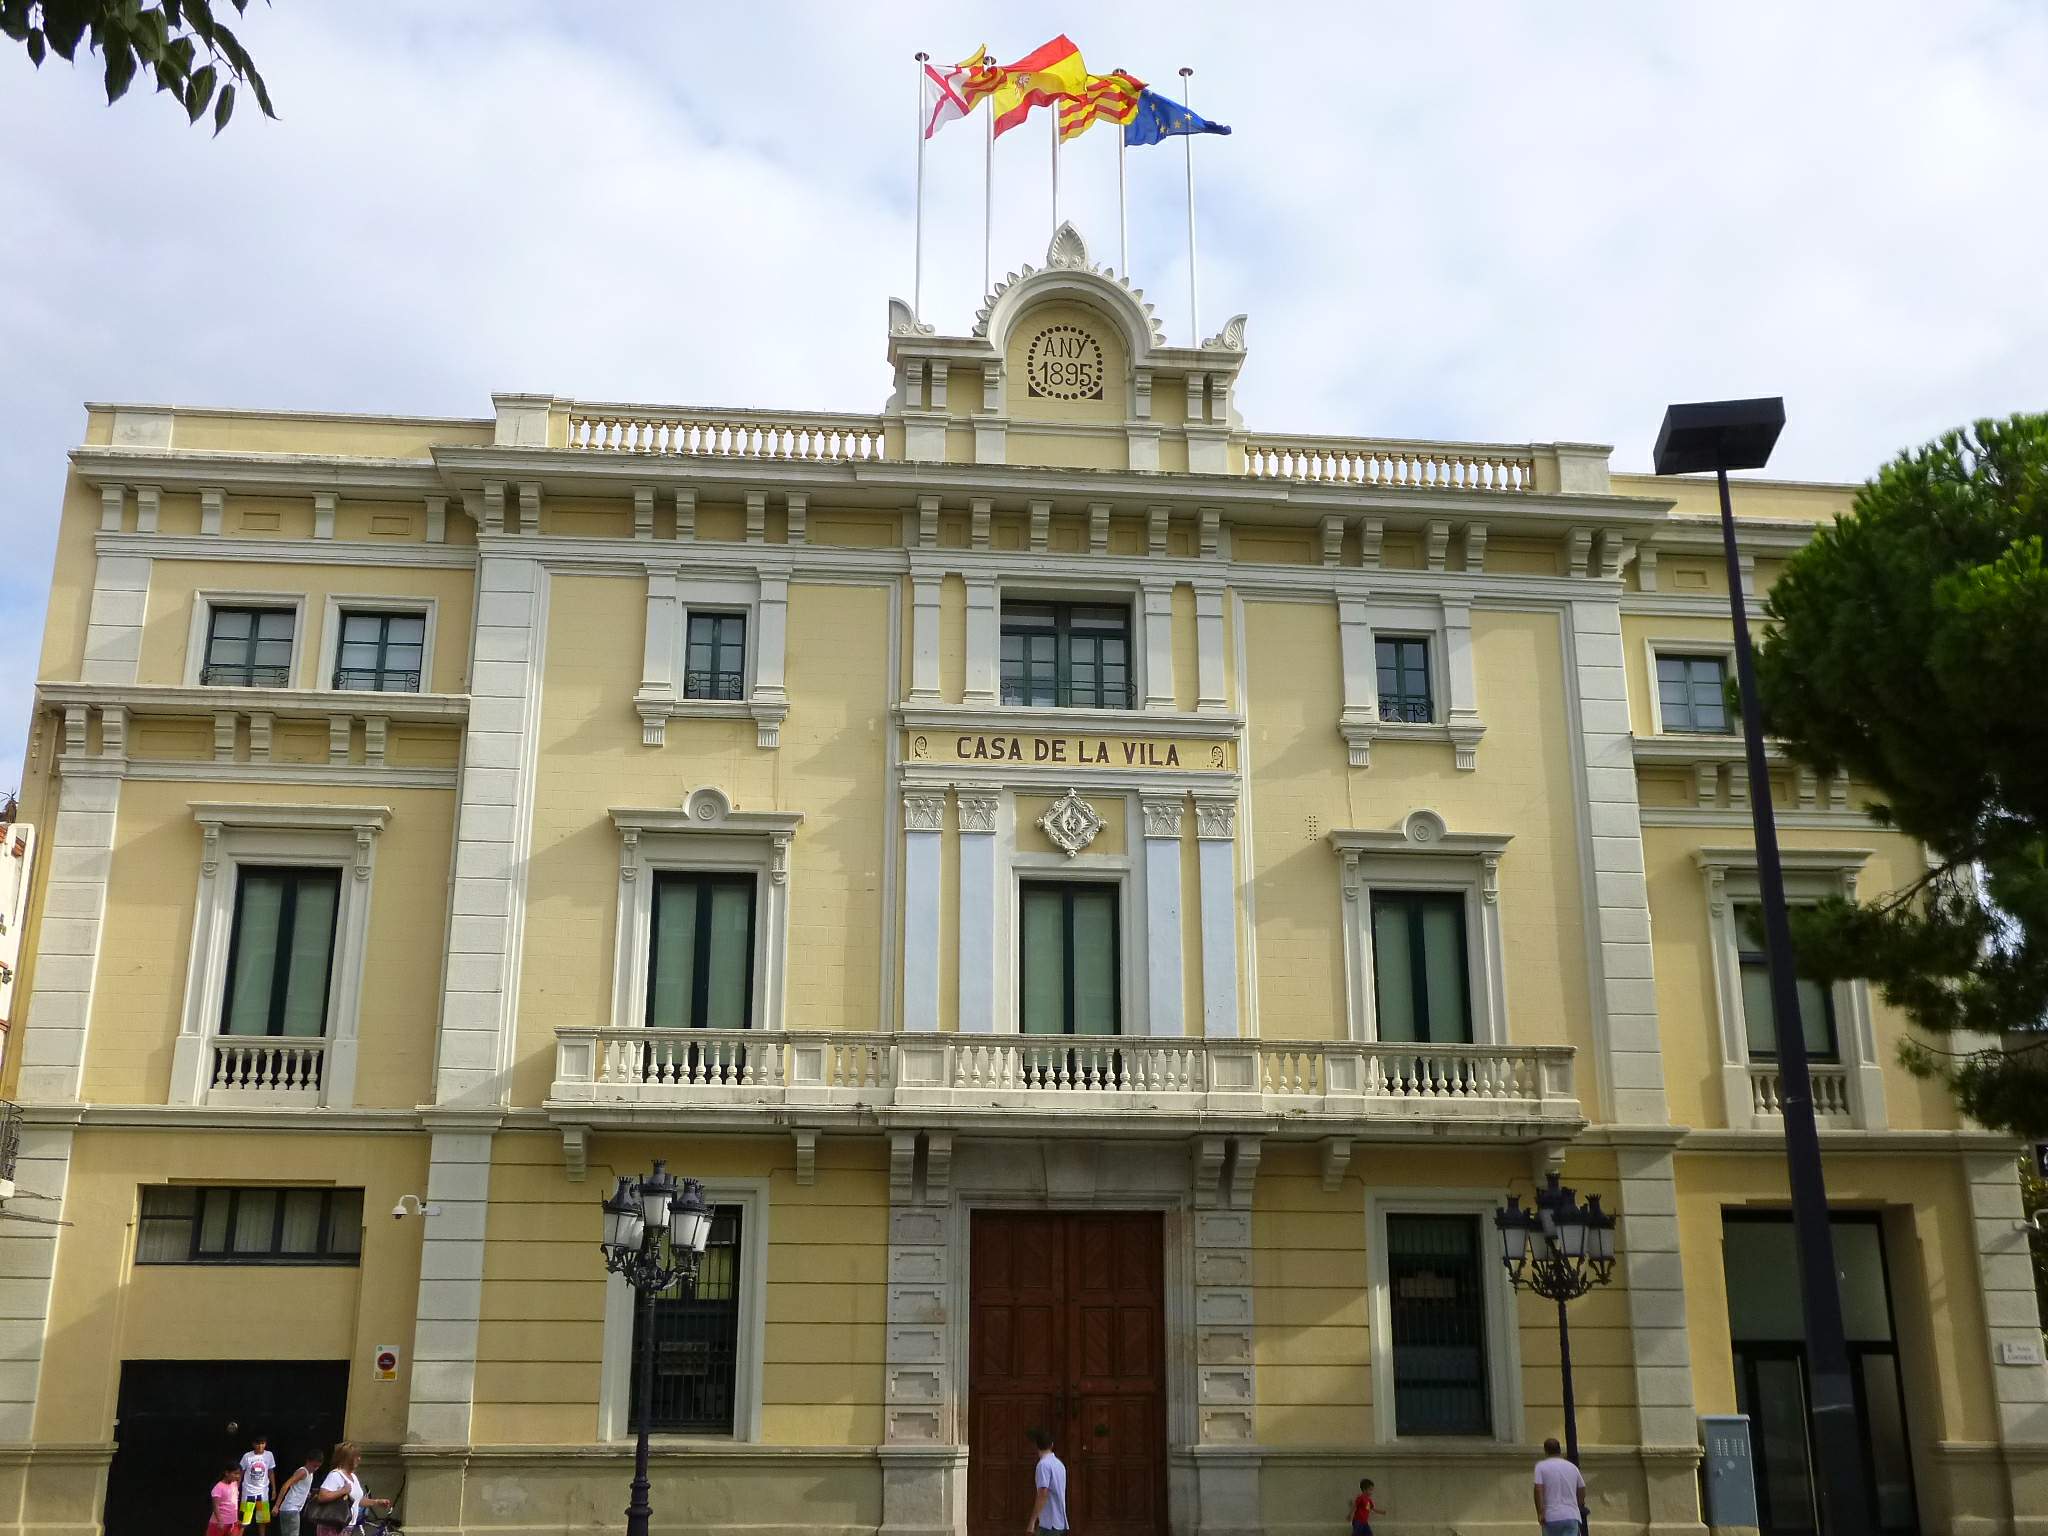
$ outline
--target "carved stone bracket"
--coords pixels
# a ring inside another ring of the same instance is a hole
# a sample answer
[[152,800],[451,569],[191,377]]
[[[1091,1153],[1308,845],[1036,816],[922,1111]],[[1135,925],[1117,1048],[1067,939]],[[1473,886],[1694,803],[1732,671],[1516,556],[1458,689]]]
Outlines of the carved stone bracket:
[[588,1169],[588,1126],[566,1124],[561,1127],[565,1172],[569,1182],[578,1183],[584,1182]]
[[890,1134],[890,1193],[892,1205],[903,1206],[912,1203],[915,1186],[917,1136],[914,1131],[897,1131]]
[[815,1183],[817,1130],[807,1128],[797,1128],[792,1131],[796,1155],[795,1180],[798,1185],[808,1187]]
[[1319,1144],[1320,1156],[1321,1186],[1325,1192],[1335,1192],[1341,1188],[1347,1172],[1352,1153],[1352,1143],[1349,1138],[1331,1137],[1325,1139]]

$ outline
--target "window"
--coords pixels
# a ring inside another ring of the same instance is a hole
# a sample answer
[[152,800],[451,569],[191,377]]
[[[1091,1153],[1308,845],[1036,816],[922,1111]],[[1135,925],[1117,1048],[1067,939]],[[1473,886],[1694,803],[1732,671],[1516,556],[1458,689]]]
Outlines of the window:
[[[739,1432],[735,1410],[738,1381],[743,1213],[740,1205],[714,1205],[710,1237],[693,1286],[675,1288],[656,1297],[651,1306],[655,1356],[650,1432],[682,1434],[733,1434]],[[627,1419],[630,1433],[639,1430],[642,1329],[647,1323],[647,1311],[635,1306]]]
[[[1775,1059],[1778,1053],[1761,905],[1742,903],[1734,906],[1743,1015],[1749,1053],[1753,1059]],[[1802,1029],[1810,1058],[1830,1062],[1840,1059],[1832,987],[1800,976],[1796,980]]]
[[141,1264],[261,1264],[356,1265],[359,1261],[364,1196],[361,1189],[156,1186],[142,1188],[135,1263]]
[[1662,729],[1668,732],[1726,733],[1729,729],[1725,698],[1727,663],[1720,655],[1660,655],[1656,657],[1657,680]]
[[290,687],[296,615],[292,609],[216,606],[210,608],[205,658],[199,679],[202,685]]
[[1120,606],[1022,602],[1004,604],[1001,619],[1000,685],[1003,704],[1043,707],[1128,708],[1132,702],[1129,609]]
[[732,701],[742,700],[745,693],[744,657],[746,617],[739,613],[693,612],[688,615],[684,686],[683,695],[686,699]]
[[1399,1435],[1490,1435],[1492,1428],[1479,1218],[1463,1214],[1389,1214],[1386,1219],[1387,1271],[1395,1404],[1395,1432]]
[[1119,987],[1118,886],[1102,882],[1032,882],[1020,885],[1021,1030],[1028,1035],[1115,1034],[1119,1032]]
[[347,612],[341,615],[339,644],[332,684],[334,689],[416,693],[422,690],[426,619],[425,613]]
[[1465,901],[1461,893],[1374,890],[1371,894],[1371,938],[1378,1039],[1385,1041],[1411,1043],[1470,1043],[1473,1037],[1467,969]]
[[652,938],[647,1018],[649,1027],[743,1029],[752,1026],[752,969],[755,878],[749,874],[662,872],[655,879],[651,924]]
[[238,873],[221,1031],[229,1035],[317,1037],[325,1033],[329,987],[341,877],[336,869],[242,867]]
[[1427,640],[1415,637],[1395,637],[1376,639],[1377,681],[1381,721],[1426,724],[1434,722]]

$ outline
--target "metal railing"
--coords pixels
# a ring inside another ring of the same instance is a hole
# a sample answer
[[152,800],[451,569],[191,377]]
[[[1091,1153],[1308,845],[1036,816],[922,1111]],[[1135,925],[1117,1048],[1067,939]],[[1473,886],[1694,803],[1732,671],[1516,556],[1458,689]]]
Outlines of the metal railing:
[[1400,699],[1382,698],[1379,702],[1379,717],[1383,722],[1429,724],[1434,722],[1433,704],[1431,700],[1414,698]]
[[418,693],[421,687],[421,673],[417,671],[399,671],[375,668],[338,668],[333,675],[333,689],[344,691],[401,692]]
[[201,668],[200,684],[207,686],[288,687],[291,681],[290,665],[275,666],[239,663],[208,663]]
[[744,674],[740,671],[714,670],[686,670],[685,675],[684,695],[685,699],[720,701],[738,701],[744,699]]

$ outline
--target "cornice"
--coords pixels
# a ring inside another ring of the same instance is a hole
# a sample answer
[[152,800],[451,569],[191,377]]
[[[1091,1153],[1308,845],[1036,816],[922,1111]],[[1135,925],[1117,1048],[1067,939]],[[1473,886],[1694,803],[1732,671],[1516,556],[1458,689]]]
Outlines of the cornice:
[[181,491],[217,488],[240,494],[309,494],[315,491],[344,491],[355,497],[417,498],[444,490],[439,473],[431,460],[304,454],[272,454],[194,450],[93,446],[74,448],[69,456],[78,474],[93,486],[148,484]]
[[305,564],[338,567],[355,565],[474,569],[478,558],[477,548],[471,546],[349,540],[260,539],[230,536],[188,536],[149,534],[103,533],[96,535],[97,554],[147,558],[281,564]]
[[1244,726],[1243,716],[1235,713],[1099,709],[1072,709],[942,704],[902,704],[895,710],[901,728],[912,731],[957,731],[1013,734],[1129,736],[1176,736],[1219,741],[1234,741]]
[[200,715],[220,711],[269,713],[281,719],[327,719],[337,714],[370,715],[407,723],[465,723],[470,712],[470,700],[464,695],[231,687],[88,683],[48,680],[35,685],[40,707],[120,708],[143,717]]
[[[1877,851],[1869,848],[1780,848],[1780,862],[1787,871],[1808,873],[1859,870]],[[1693,850],[1694,862],[1704,871],[1754,870],[1759,860],[1754,845],[1728,845],[1724,846],[1703,846]]]
[[[2008,1134],[1992,1131],[1874,1130],[1822,1128],[1818,1131],[1822,1144],[1840,1154],[1883,1156],[1924,1156],[1932,1154],[1981,1155],[1988,1153],[2017,1156],[2026,1143]],[[1689,1129],[1677,1148],[1682,1153],[1704,1152],[1749,1154],[1784,1159],[1786,1142],[1781,1128],[1739,1129]]]
[[[1804,547],[1826,524],[1744,516],[1736,514],[1736,530],[1739,549],[1749,553],[1790,554]],[[1719,556],[1725,551],[1719,520],[1690,514],[1671,513],[1648,540],[1660,553],[1675,550],[1708,553]]]
[[204,826],[274,830],[365,831],[382,832],[392,814],[391,807],[340,803],[304,804],[269,802],[219,802],[193,801],[189,807],[195,821]]
[[[1714,827],[1730,830],[1749,830],[1753,824],[1748,809],[1711,806],[1646,806],[1639,809],[1640,822],[1645,828]],[[1775,823],[1781,828],[1835,831],[1890,831],[1861,810],[1811,810],[1779,807],[1774,810]]]
[[428,768],[362,764],[221,762],[210,760],[154,759],[60,756],[54,765],[61,776],[157,782],[285,785],[307,787],[344,787],[383,790],[408,789],[454,791],[460,776],[455,768]]

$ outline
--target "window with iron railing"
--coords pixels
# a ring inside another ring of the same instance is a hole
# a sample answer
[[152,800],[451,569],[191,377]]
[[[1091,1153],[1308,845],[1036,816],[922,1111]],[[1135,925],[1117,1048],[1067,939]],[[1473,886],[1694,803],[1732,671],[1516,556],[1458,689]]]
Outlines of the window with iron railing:
[[651,1310],[654,1335],[654,1365],[648,1430],[658,1434],[731,1434],[736,1431],[743,1213],[740,1205],[714,1205],[711,1232],[693,1284],[682,1284],[654,1298],[651,1309],[635,1307],[628,1417],[628,1430],[640,1429],[640,1374],[643,1356],[642,1335]]
[[362,1189],[327,1188],[147,1186],[142,1189],[135,1258],[136,1264],[357,1265],[360,1256],[363,1198]]
[[1000,684],[1002,704],[1038,707],[1130,708],[1133,696],[1129,608],[1118,605],[1007,601],[1002,608],[1000,624]]
[[350,611],[342,614],[332,687],[340,691],[421,692],[426,623],[426,615],[415,612],[378,612]]
[[693,612],[688,615],[683,697],[694,700],[739,701],[745,698],[745,646],[746,616],[738,613]]
[[1426,724],[1434,722],[1428,640],[1417,637],[1385,637],[1376,639],[1376,663],[1380,719],[1387,722]]
[[207,647],[200,678],[202,685],[290,687],[296,617],[294,609],[212,606],[209,616]]
[[1389,1214],[1385,1222],[1396,1428],[1397,1435],[1486,1435],[1492,1432],[1480,1218],[1456,1214]]

